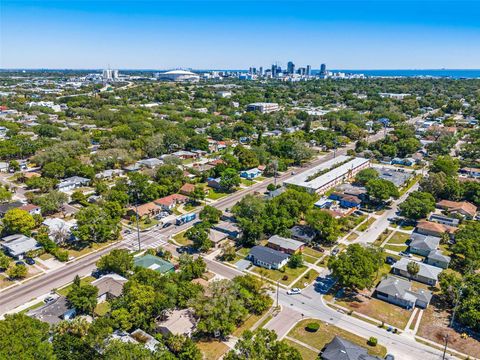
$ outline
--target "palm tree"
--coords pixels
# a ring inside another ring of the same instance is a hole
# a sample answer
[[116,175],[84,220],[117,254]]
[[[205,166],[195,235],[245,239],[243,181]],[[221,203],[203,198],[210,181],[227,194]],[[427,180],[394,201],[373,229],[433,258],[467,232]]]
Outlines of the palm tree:
[[416,275],[417,275],[420,269],[419,265],[418,263],[414,261],[410,261],[407,265],[407,270],[410,276],[410,278],[412,278]]

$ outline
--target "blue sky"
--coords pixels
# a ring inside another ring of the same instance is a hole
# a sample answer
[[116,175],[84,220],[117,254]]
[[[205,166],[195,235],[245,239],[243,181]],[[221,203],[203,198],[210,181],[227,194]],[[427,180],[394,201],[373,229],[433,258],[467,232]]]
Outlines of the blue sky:
[[291,59],[298,66],[309,64],[316,70],[324,62],[332,69],[387,69],[480,68],[480,1],[407,1],[386,0],[380,1],[200,1],[124,1],[108,0],[58,1],[40,0],[34,1],[0,0],[0,68],[99,68],[108,67],[126,69],[164,69],[180,67],[199,69],[244,69],[250,66],[268,66],[275,61],[284,66]]

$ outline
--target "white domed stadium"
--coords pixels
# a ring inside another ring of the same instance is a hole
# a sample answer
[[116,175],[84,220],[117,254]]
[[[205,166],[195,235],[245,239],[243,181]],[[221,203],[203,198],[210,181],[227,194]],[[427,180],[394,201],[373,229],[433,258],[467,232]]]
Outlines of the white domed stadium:
[[185,81],[197,81],[201,78],[200,77],[199,75],[189,71],[183,70],[172,70],[164,73],[160,73],[158,74],[158,78],[159,80],[168,81],[180,82]]

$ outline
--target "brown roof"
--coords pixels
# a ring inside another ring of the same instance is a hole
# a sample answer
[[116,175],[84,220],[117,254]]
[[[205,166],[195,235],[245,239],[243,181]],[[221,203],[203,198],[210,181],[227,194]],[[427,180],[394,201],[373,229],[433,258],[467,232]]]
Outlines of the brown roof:
[[34,172],[27,172],[23,174],[24,177],[28,179],[31,178],[36,177],[40,177],[41,175],[41,174]]
[[188,194],[192,193],[195,189],[195,187],[194,185],[189,183],[185,183],[180,189],[180,192]]
[[155,200],[154,201],[155,204],[165,206],[169,206],[176,203],[180,202],[184,202],[188,200],[188,197],[184,195],[178,194],[173,194],[168,196]]
[[122,294],[124,284],[126,280],[115,279],[109,276],[105,276],[91,283],[98,288],[98,296],[105,294],[110,294],[111,296],[118,297]]
[[26,204],[19,208],[19,209],[23,210],[28,211],[34,210],[39,208],[40,207],[32,204]]
[[449,233],[453,233],[458,230],[458,228],[434,222],[426,221],[427,220],[422,220],[417,223],[417,229],[419,229],[436,232],[439,233],[445,233],[445,232]]
[[477,207],[474,205],[470,203],[465,201],[461,202],[457,202],[448,200],[441,200],[441,201],[437,203],[437,207],[444,208],[450,211],[453,211],[465,213],[471,216],[471,217],[475,216],[475,215],[477,211]]
[[[138,206],[138,214],[139,216],[150,215],[160,210],[158,206],[153,202],[148,202],[150,203],[143,204]],[[135,207],[132,207],[129,209],[135,212]]]

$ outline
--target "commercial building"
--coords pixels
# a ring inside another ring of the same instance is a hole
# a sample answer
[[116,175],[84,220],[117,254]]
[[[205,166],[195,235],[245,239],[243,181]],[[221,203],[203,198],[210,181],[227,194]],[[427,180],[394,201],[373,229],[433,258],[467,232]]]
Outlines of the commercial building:
[[309,170],[303,172],[289,179],[285,180],[283,184],[286,186],[300,187],[311,193],[317,193],[321,194],[338,185],[354,177],[360,171],[370,166],[370,160],[363,158],[353,158],[343,155],[342,155],[321,164]]
[[261,113],[269,113],[274,112],[280,110],[278,103],[256,102],[258,103],[252,103],[248,105],[247,106],[247,111],[257,111]]

